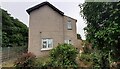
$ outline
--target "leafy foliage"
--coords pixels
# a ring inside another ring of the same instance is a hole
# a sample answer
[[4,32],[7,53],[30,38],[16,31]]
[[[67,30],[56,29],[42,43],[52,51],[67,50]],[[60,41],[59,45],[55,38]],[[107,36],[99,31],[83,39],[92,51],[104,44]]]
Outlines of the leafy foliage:
[[2,12],[2,47],[13,46],[22,46],[27,45],[28,39],[28,29],[26,25],[21,22],[17,19],[14,19],[11,15],[6,12],[8,11],[6,11],[2,9],[1,8]]
[[83,50],[84,52],[82,53],[88,54],[89,52],[89,55],[92,51],[93,50],[92,47],[91,43],[87,42],[89,41],[83,40]]
[[79,56],[79,60],[81,61],[86,65],[90,67],[91,65],[91,68],[93,63],[92,56],[91,54],[81,53]]
[[77,67],[77,64],[75,60],[76,60],[77,55],[78,51],[71,45],[67,44],[59,44],[57,47],[51,50],[50,55],[52,66],[55,67],[68,68],[72,67],[75,68]]
[[37,67],[43,69],[49,69],[49,68],[53,69],[51,65],[50,57],[46,56],[41,56],[43,57],[40,57],[35,60],[35,65],[34,63],[35,66],[33,67]]
[[91,60],[92,58],[93,63],[92,67],[93,65],[93,69],[98,69],[102,68],[109,69],[110,66],[108,65],[110,65],[108,55],[105,54],[100,52],[101,51],[96,50],[98,51],[94,51],[94,52],[90,54],[92,56]]
[[107,55],[111,55],[115,62],[116,61],[120,61],[120,50],[119,52],[120,48],[120,22],[119,24],[120,20],[120,2],[85,2],[84,4],[80,5],[81,10],[81,14],[86,21],[87,27],[84,28],[84,29],[86,32],[87,41],[88,41],[92,44],[93,48],[97,49],[106,54]]

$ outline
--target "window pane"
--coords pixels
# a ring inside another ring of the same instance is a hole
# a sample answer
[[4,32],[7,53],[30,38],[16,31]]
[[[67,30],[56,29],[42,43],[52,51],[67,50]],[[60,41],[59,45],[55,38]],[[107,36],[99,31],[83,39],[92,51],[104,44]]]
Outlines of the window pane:
[[68,44],[71,44],[71,40],[67,40],[69,41]]
[[42,39],[42,48],[47,48],[47,40],[46,39]]
[[48,48],[52,48],[53,42],[52,38],[51,40],[50,38],[48,41]]
[[68,44],[68,40],[64,40],[66,41],[64,42]]
[[67,28],[70,29],[72,29],[72,25],[71,22],[68,22],[67,24]]
[[47,48],[47,41],[43,41],[43,48]]

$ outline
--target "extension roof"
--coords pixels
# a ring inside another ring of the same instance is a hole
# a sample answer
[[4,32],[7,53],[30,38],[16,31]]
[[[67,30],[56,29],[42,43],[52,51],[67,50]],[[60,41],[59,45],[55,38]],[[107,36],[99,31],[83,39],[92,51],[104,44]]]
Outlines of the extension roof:
[[53,9],[53,10],[57,12],[61,15],[64,16],[64,13],[58,9],[48,2],[46,1],[47,2],[43,2],[37,5],[26,10],[29,15],[32,11],[33,11],[37,9],[46,5],[47,5]]

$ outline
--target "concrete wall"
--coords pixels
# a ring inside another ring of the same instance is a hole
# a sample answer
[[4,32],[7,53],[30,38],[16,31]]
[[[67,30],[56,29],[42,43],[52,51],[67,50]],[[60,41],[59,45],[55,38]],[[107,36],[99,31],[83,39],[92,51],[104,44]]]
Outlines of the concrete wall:
[[[71,41],[74,46],[77,47],[78,47],[77,44],[78,46],[77,42],[78,42],[77,38],[76,27],[76,20],[67,16],[64,16],[64,35],[65,39],[69,39],[73,41]],[[71,20],[72,25],[72,29],[70,30],[67,29],[67,24],[68,20]]]

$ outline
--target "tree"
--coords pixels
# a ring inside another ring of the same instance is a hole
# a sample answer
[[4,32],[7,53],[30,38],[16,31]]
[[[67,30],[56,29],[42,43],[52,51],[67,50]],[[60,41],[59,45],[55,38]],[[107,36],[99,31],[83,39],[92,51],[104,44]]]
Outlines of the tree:
[[1,8],[2,14],[2,47],[13,46],[26,46],[28,42],[28,27],[20,21],[19,20],[14,18],[9,14],[6,12],[8,11],[6,11],[2,9]]
[[120,20],[120,2],[85,2],[84,4],[80,5],[81,10],[81,14],[86,21],[87,27],[84,28],[84,29],[86,32],[86,40],[92,44],[93,48],[102,51],[100,52],[106,54],[102,56],[110,56],[110,54],[113,60],[114,58],[114,61],[120,61],[120,22],[119,24]]
[[67,68],[69,69],[71,67],[76,68],[77,66],[77,64],[75,60],[76,60],[77,54],[78,53],[77,49],[72,46],[73,45],[65,44],[59,44],[57,47],[51,50],[50,55],[52,66],[56,67]]

